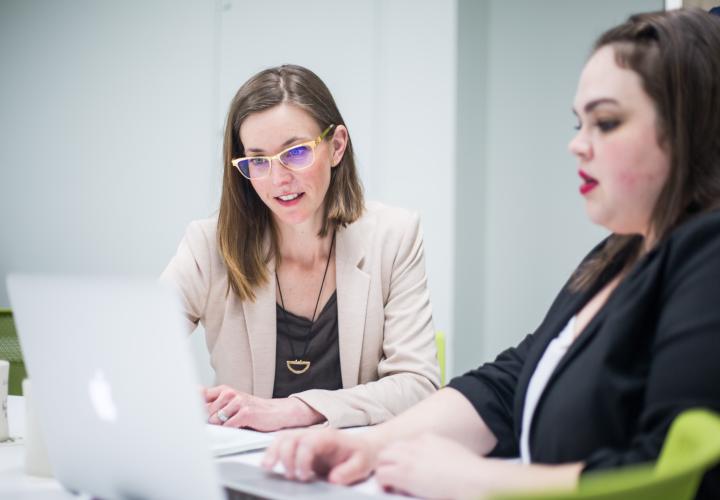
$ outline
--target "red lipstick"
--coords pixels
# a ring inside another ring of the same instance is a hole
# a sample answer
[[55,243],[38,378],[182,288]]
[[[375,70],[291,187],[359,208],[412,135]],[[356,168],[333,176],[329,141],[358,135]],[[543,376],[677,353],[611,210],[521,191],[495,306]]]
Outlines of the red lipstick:
[[583,181],[579,189],[581,194],[584,195],[588,193],[592,190],[598,185],[598,181],[594,178],[590,176],[585,172],[581,168],[578,172]]

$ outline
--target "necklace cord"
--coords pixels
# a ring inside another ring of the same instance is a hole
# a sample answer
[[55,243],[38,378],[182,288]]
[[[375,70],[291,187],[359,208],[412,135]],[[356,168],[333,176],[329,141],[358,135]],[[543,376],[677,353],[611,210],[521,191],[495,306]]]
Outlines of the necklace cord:
[[[300,358],[304,358],[308,349],[315,317],[326,278],[335,242],[335,231],[333,231],[330,249],[323,275],[320,290],[318,294],[315,306],[306,337],[303,352]],[[279,280],[277,269],[275,275],[283,313],[286,323],[288,323],[287,312],[285,308],[283,296]],[[297,359],[292,341],[288,337],[288,341],[292,352],[293,358]]]

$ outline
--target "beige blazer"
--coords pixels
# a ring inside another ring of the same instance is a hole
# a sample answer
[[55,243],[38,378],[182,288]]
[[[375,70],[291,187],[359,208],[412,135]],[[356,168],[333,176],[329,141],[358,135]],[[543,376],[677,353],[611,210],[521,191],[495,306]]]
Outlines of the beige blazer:
[[[343,389],[334,391],[313,389],[294,395],[325,416],[330,425],[337,427],[376,424],[391,418],[435,391],[439,385],[439,371],[424,260],[422,235],[418,216],[412,212],[368,202],[364,216],[336,233],[336,274],[340,361]],[[271,398],[273,393],[276,355],[276,300],[274,262],[269,262],[270,280],[256,291],[256,301],[240,301],[234,292],[228,293],[227,271],[218,249],[216,234],[217,218],[193,221],[161,278],[180,289],[191,332],[200,321],[205,328],[207,345],[217,382],[260,397]]]

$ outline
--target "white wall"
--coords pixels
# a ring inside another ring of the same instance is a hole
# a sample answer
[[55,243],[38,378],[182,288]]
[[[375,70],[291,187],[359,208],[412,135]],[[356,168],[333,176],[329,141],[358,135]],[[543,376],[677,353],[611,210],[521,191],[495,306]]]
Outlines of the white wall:
[[[351,133],[367,198],[420,211],[425,234],[427,265],[436,327],[452,332],[452,277],[454,164],[456,13],[454,1],[422,0],[380,0],[357,2],[276,0],[271,2],[237,0],[223,2],[220,36],[220,108],[225,110],[240,85],[256,72],[269,66],[292,62],[309,67],[323,79],[333,94]],[[441,155],[442,161],[438,164],[436,153]]]
[[[452,282],[451,269],[454,172],[455,2],[431,0],[372,0],[356,2],[274,0],[261,2],[244,0],[104,1],[3,0],[0,4],[0,207],[3,218],[0,240],[0,307],[8,304],[3,278],[10,272],[121,273],[158,275],[171,257],[189,220],[206,217],[218,207],[221,175],[220,152],[224,118],[234,92],[251,75],[269,66],[290,62],[309,66],[321,76],[334,94],[351,132],[368,198],[419,210],[426,234],[427,264],[437,327],[452,331]],[[438,150],[443,154],[443,172],[427,158]],[[202,351],[201,335],[192,341]]]
[[[481,9],[471,0],[460,0],[461,21],[459,39],[478,48],[475,53],[465,45],[459,46],[459,73],[475,79],[486,93],[483,100],[460,88],[458,122],[477,131],[475,138],[466,130],[459,133],[458,192],[458,225],[464,215],[464,240],[481,245],[474,256],[468,249],[458,249],[456,295],[464,298],[464,308],[456,308],[456,373],[472,367],[514,344],[538,326],[550,304],[579,261],[606,233],[586,220],[575,163],[566,147],[577,121],[571,111],[577,78],[595,38],[606,29],[626,19],[630,13],[663,9],[662,0],[617,0],[489,1]],[[469,159],[472,150],[478,151],[476,163]],[[477,75],[478,67],[484,72],[484,79]],[[477,214],[476,220],[466,214]]]
[[[174,251],[188,221],[211,214],[219,202],[221,128],[230,99],[241,83],[263,67],[289,62],[307,65],[323,78],[333,92],[351,131],[368,197],[416,209],[423,216],[429,277],[437,327],[449,332],[457,364],[450,372],[459,372],[511,345],[538,324],[553,297],[582,255],[604,232],[587,223],[577,188],[574,161],[564,149],[575,123],[570,110],[576,79],[595,35],[633,12],[662,8],[662,0],[514,0],[368,0],[356,2],[273,0],[100,1],[1,0],[0,9],[0,280],[10,271],[158,274]],[[6,289],[0,285],[0,306],[7,305]]]
[[485,269],[486,239],[485,232],[487,149],[487,130],[491,125],[487,119],[487,68],[489,49],[489,19],[490,5],[487,1],[458,0],[457,94],[456,160],[455,218],[454,223],[455,231],[453,268],[454,286],[454,300],[453,307],[454,321],[453,344],[446,350],[453,354],[453,366],[447,372],[459,374],[478,365],[483,352],[483,323],[485,315]]
[[209,174],[214,158],[214,139],[212,131],[213,62],[213,10],[202,1],[183,2],[180,10],[173,1],[65,2],[30,0],[4,0],[0,5],[0,211],[3,223],[0,232],[0,304],[7,305],[4,277],[9,271],[157,274],[163,269],[187,221],[210,212],[214,203]]
[[[213,132],[215,91],[214,42],[215,9],[212,3],[201,1],[60,2],[49,0],[3,0],[0,4],[0,198],[0,236],[0,307],[8,304],[4,277],[10,272],[33,272],[158,275],[175,249],[187,221],[211,213],[216,203],[212,180],[216,146]],[[200,379],[207,384],[211,378],[205,362]],[[196,350],[202,353],[201,336],[194,339]]]

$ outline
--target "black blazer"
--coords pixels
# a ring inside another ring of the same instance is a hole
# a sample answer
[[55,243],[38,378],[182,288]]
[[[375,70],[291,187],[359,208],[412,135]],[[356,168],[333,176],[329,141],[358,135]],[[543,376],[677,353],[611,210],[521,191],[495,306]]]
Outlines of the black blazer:
[[[701,406],[720,412],[720,210],[694,217],[673,231],[669,237],[640,260],[612,293],[605,304],[570,347],[551,377],[535,410],[529,437],[532,462],[552,464],[584,461],[586,471],[655,460],[658,456],[670,423],[684,409]],[[495,360],[452,380],[449,385],[466,395],[498,440],[491,456],[518,456],[523,407],[529,381],[549,342],[557,336],[573,315],[620,270],[623,262],[618,262],[587,291],[575,294],[565,285],[537,330],[518,345],[501,353]],[[717,484],[717,470],[707,479]],[[598,251],[603,242],[588,257]]]

